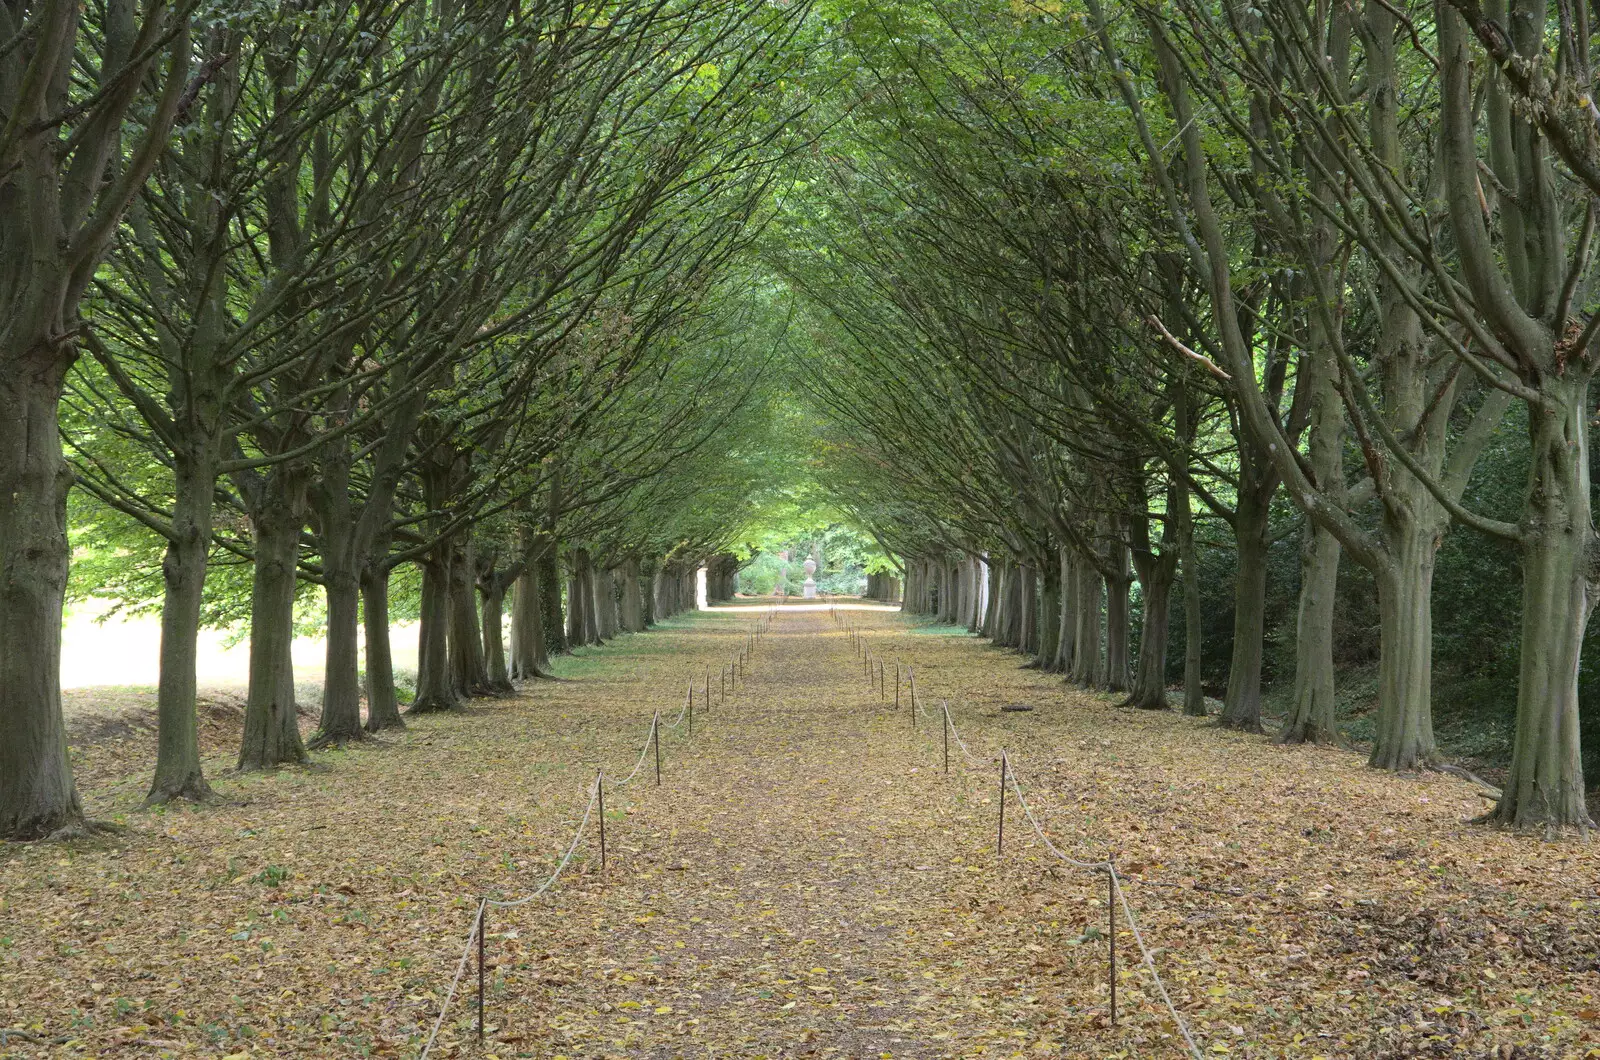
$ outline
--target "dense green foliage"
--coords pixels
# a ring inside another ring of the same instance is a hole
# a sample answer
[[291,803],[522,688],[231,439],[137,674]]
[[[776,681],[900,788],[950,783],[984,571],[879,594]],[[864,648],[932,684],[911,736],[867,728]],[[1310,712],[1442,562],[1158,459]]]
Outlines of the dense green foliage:
[[1600,638],[1587,632],[1600,569],[1590,471],[1600,179],[1589,18],[1534,2],[1222,5],[1205,0],[915,0],[892,3],[694,0],[574,7],[544,0],[253,7],[38,1],[6,8],[0,175],[0,513],[0,835],[43,835],[81,821],[66,756],[57,674],[62,600],[95,596],[161,616],[160,754],[150,798],[207,798],[193,739],[197,630],[224,625],[251,639],[250,694],[240,768],[303,761],[289,647],[296,628],[325,633],[327,677],[312,749],[404,723],[387,643],[390,622],[418,618],[423,649],[411,711],[445,710],[548,673],[549,654],[635,630],[691,603],[701,569],[712,597],[797,589],[806,554],[820,555],[819,587],[899,601],[1030,655],[1034,665],[1146,709],[1212,710],[1223,725],[1295,742],[1359,740],[1380,769],[1448,768],[1451,753],[1502,769],[1496,823],[1589,827]]

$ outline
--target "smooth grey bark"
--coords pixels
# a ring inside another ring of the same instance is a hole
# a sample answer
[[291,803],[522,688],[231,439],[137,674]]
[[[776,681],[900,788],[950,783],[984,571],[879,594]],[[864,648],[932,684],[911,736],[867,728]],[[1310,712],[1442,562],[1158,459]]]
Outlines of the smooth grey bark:
[[1062,590],[1059,565],[1052,563],[1041,567],[1039,576],[1042,587],[1037,604],[1037,622],[1038,634],[1034,665],[1045,672],[1055,672],[1061,636],[1061,602]]
[[1053,672],[1070,674],[1077,628],[1078,582],[1074,557],[1070,546],[1062,545],[1057,548],[1058,574],[1060,587],[1057,641]]
[[[606,641],[615,637],[619,629],[615,579],[612,568],[598,568],[594,571],[593,584],[596,624],[596,631],[600,641]],[[727,599],[728,595],[722,595],[719,599]]]
[[503,619],[504,611],[504,590],[497,579],[490,578],[490,587],[480,590],[482,643],[485,660],[486,678],[486,689],[491,693],[504,695],[514,692],[505,648]]
[[985,602],[984,613],[980,627],[980,634],[993,641],[998,635],[999,605],[1001,594],[1001,571],[994,555],[991,553],[984,558],[988,573],[989,590]]
[[266,473],[251,502],[255,559],[252,592],[248,690],[242,742],[238,765],[239,770],[262,770],[305,761],[307,753],[299,731],[292,654],[300,537],[304,522],[305,473],[301,468],[281,465]]
[[1078,596],[1077,628],[1075,632],[1071,673],[1072,681],[1083,688],[1096,687],[1104,671],[1102,648],[1103,624],[1103,601],[1104,582],[1099,573],[1087,561],[1077,564]]
[[1587,809],[1579,733],[1578,678],[1584,634],[1594,607],[1595,541],[1590,500],[1588,379],[1574,372],[1564,389],[1545,384],[1553,399],[1547,407],[1530,410],[1532,452],[1523,549],[1523,614],[1517,719],[1511,762],[1501,798],[1488,819],[1514,828],[1541,825],[1595,827]]
[[1203,676],[1203,621],[1201,583],[1189,491],[1183,487],[1179,510],[1178,543],[1183,584],[1185,641],[1183,715],[1205,717],[1208,713],[1204,695]]
[[620,568],[619,603],[620,629],[630,632],[642,632],[646,629],[643,584],[640,559],[635,556],[627,559]]
[[525,680],[547,676],[549,666],[543,626],[543,603],[540,589],[539,564],[533,563],[527,565],[516,581],[513,592],[510,676],[515,680]]
[[1131,654],[1130,650],[1131,606],[1130,596],[1132,579],[1129,569],[1128,549],[1119,539],[1112,543],[1112,570],[1118,573],[1105,579],[1106,589],[1106,638],[1105,669],[1099,685],[1109,691],[1127,691],[1131,683]]
[[491,690],[476,595],[475,574],[476,570],[474,550],[469,539],[456,541],[452,549],[448,573],[449,622],[448,627],[448,655],[452,686],[458,698],[468,698],[489,694]]
[[56,423],[65,367],[51,347],[40,347],[27,357],[7,357],[0,372],[0,496],[9,499],[0,506],[0,628],[5,632],[0,644],[0,837],[34,839],[82,822],[83,816],[68,758],[60,692],[60,638],[67,573],[66,498],[71,478],[62,454]]
[[1234,598],[1233,648],[1230,662],[1229,681],[1219,722],[1220,726],[1251,732],[1262,732],[1262,670],[1264,659],[1265,609],[1269,531],[1270,497],[1276,482],[1274,477],[1271,488],[1240,488],[1234,523],[1237,563]]
[[542,624],[546,656],[565,653],[568,649],[562,605],[561,580],[557,546],[553,536],[537,564],[539,594],[542,610]]
[[1167,709],[1166,690],[1167,645],[1169,633],[1171,590],[1177,572],[1178,556],[1169,535],[1158,554],[1147,549],[1133,549],[1132,556],[1141,591],[1141,609],[1137,665],[1127,704],[1140,709],[1152,710]]
[[449,628],[451,616],[449,554],[448,546],[442,542],[418,562],[422,575],[419,635],[419,659],[416,695],[406,713],[413,714],[459,710],[461,705],[452,680],[449,657]]
[[367,713],[366,730],[371,732],[405,728],[405,724],[400,714],[395,683],[390,632],[388,592],[390,568],[381,562],[367,564],[361,574],[362,616],[365,644]]
[[323,588],[327,613],[323,693],[319,730],[311,747],[343,744],[364,738],[360,707],[359,605],[360,591],[359,556],[355,539],[356,518],[350,495],[349,452],[341,440],[326,448],[317,486],[311,492],[312,505],[318,516],[318,540],[321,552]]
[[1337,538],[1328,530],[1307,519],[1301,550],[1301,580],[1296,617],[1296,667],[1292,700],[1276,742],[1288,744],[1337,742],[1335,680],[1332,650],[1332,635],[1341,547]]
[[197,452],[179,455],[174,468],[176,483],[171,531],[162,565],[164,585],[157,699],[157,762],[146,805],[180,799],[203,801],[213,794],[204,777],[200,761],[196,715],[198,639],[212,528],[216,465],[210,444]]

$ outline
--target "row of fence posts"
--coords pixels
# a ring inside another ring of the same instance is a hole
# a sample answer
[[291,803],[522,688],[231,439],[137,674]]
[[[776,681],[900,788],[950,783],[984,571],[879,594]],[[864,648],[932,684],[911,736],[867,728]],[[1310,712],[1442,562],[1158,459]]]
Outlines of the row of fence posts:
[[[1109,1007],[1109,1021],[1112,1028],[1117,1024],[1116,884],[1114,873],[1111,869],[1112,860],[1109,854],[1105,871],[1108,883],[1107,912]],[[852,622],[842,617],[836,606],[831,609],[835,622],[845,630],[858,657],[864,662],[870,686],[880,692],[880,701],[888,701],[883,685],[885,669],[881,659],[877,662],[875,679],[870,651],[861,630]],[[1007,781],[1015,775],[1010,767],[1007,749],[1002,748],[1000,756],[999,803],[996,850],[997,860],[1003,860]],[[941,710],[941,737],[943,774],[950,774],[949,740],[951,725],[948,704],[944,703]],[[910,730],[916,732],[917,701],[914,667],[905,666],[905,674],[909,680]],[[900,707],[900,693],[902,682],[902,662],[894,662],[894,706],[897,713]]]
[[[768,612],[747,631],[745,647],[720,670],[721,690],[719,696],[719,706],[725,702],[730,691],[737,692],[738,683],[746,679],[747,664],[774,618],[774,612]],[[476,1018],[476,1038],[481,1045],[485,1036],[487,912],[490,904],[487,896],[480,896],[475,926],[477,975]],[[608,861],[605,821],[604,769],[597,771],[593,805],[599,813],[598,832],[600,867],[603,875],[606,871]],[[649,740],[654,757],[655,787],[661,784],[660,716],[658,709],[652,716]],[[679,716],[687,723],[687,735],[693,735],[694,683],[691,678],[684,709]],[[706,667],[704,683],[703,713],[710,713],[710,669]],[[422,1055],[426,1057],[432,1044],[431,1038]]]

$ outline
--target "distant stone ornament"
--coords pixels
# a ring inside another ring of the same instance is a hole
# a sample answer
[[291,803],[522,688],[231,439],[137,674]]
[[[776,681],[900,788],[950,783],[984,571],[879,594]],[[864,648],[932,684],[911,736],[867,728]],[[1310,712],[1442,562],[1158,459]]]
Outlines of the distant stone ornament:
[[817,598],[817,590],[814,575],[817,565],[815,559],[807,558],[803,565],[806,573],[806,577],[803,586],[803,597],[807,599]]

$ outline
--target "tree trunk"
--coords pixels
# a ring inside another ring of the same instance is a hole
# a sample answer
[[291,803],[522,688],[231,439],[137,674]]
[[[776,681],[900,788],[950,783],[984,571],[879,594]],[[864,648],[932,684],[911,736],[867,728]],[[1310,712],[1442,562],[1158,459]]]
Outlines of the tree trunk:
[[1060,586],[1057,647],[1052,669],[1056,673],[1070,674],[1077,626],[1078,582],[1075,560],[1069,547],[1061,545],[1058,549],[1058,574]]
[[452,686],[458,698],[468,698],[486,694],[490,691],[476,596],[474,555],[470,541],[461,541],[452,550],[448,579],[449,619],[447,644]]
[[1433,531],[1411,523],[1403,535],[1390,534],[1390,563],[1377,572],[1381,635],[1378,728],[1369,764],[1379,769],[1408,770],[1424,765],[1435,756],[1436,748],[1431,721],[1431,588],[1437,539]]
[[1301,579],[1296,630],[1296,665],[1293,700],[1276,742],[1288,744],[1337,742],[1335,707],[1335,677],[1332,650],[1333,625],[1341,547],[1334,535],[1308,518],[1301,555]]
[[1019,595],[1019,626],[1018,649],[1025,654],[1036,655],[1039,643],[1038,616],[1039,606],[1038,578],[1035,570],[1031,565],[1023,564],[1018,569]]
[[[599,640],[603,642],[614,638],[619,630],[618,609],[615,591],[615,579],[611,568],[596,568],[592,581],[595,607],[596,631]],[[718,577],[718,582],[724,581],[724,577]]]
[[37,838],[84,820],[67,754],[60,690],[60,652],[63,604],[69,559],[66,531],[66,497],[71,478],[60,449],[57,419],[65,363],[51,348],[6,361],[0,369],[0,499],[0,630],[5,631],[0,660],[0,836],[15,839]]
[[389,569],[385,564],[369,562],[364,568],[361,580],[363,625],[365,642],[367,711],[366,729],[370,732],[404,728],[404,722],[400,715],[395,685],[390,637],[388,598]]
[[[1131,656],[1129,640],[1131,623],[1131,605],[1130,596],[1131,578],[1125,573],[1115,578],[1106,580],[1107,593],[1106,606],[1106,641],[1105,668],[1102,686],[1109,691],[1127,691],[1131,682]],[[1125,547],[1117,545],[1115,550],[1126,570]]]
[[621,568],[620,603],[620,627],[627,632],[641,632],[645,630],[644,607],[640,560],[635,556],[626,560]]
[[513,596],[510,676],[515,680],[526,680],[548,676],[549,665],[545,644],[539,568],[542,564],[536,561],[525,565],[514,586]]
[[449,566],[450,562],[448,545],[441,543],[419,563],[422,573],[418,671],[416,695],[407,713],[414,714],[460,710],[460,704],[451,677],[448,642],[451,613]]
[[162,566],[164,590],[157,701],[158,725],[157,763],[146,805],[181,799],[201,801],[213,794],[204,778],[199,755],[196,714],[198,637],[212,527],[215,474],[204,462],[180,458],[176,471],[176,494],[171,532]]
[[1046,672],[1055,672],[1061,631],[1060,621],[1062,592],[1059,565],[1051,563],[1041,568],[1040,575],[1042,590],[1039,594],[1037,613],[1038,642],[1034,663],[1036,667]]
[[297,567],[303,518],[303,472],[281,467],[269,471],[264,503],[256,504],[253,512],[255,561],[252,594],[248,692],[243,736],[238,769],[259,770],[306,760],[306,751],[299,732],[292,655]]
[[360,656],[358,631],[360,622],[360,580],[353,563],[346,556],[332,562],[324,556],[325,583],[324,588],[327,612],[325,663],[322,710],[316,746],[344,743],[362,738],[364,734],[360,710]]
[[548,669],[548,656],[566,653],[568,649],[562,610],[561,583],[556,543],[553,537],[547,549],[537,563],[538,583],[538,595],[542,609],[542,623],[545,655],[542,659],[541,671]]
[[1094,687],[1103,670],[1101,646],[1102,631],[1103,578],[1086,560],[1078,563],[1078,608],[1071,676],[1075,683],[1085,688]]
[[1141,611],[1137,668],[1128,703],[1135,708],[1149,710],[1165,710],[1168,706],[1166,694],[1167,645],[1169,636],[1171,589],[1177,570],[1176,555],[1164,547],[1160,555],[1150,557],[1137,565],[1141,590]]
[[657,619],[654,588],[659,568],[659,561],[651,556],[648,561],[641,564],[637,585],[640,602],[642,628],[647,629],[655,624]]
[[1574,372],[1548,408],[1530,408],[1532,448],[1523,550],[1524,586],[1517,719],[1511,765],[1500,800],[1488,819],[1510,826],[1594,827],[1586,808],[1580,745],[1578,683],[1583,637],[1594,605],[1593,570],[1594,534],[1591,511],[1587,429],[1587,379]]
[[1258,733],[1263,732],[1261,690],[1265,625],[1266,564],[1269,540],[1269,498],[1262,498],[1260,490],[1240,489],[1235,518],[1237,563],[1233,644],[1228,685],[1219,724],[1223,727]]
[[514,692],[506,656],[503,625],[504,605],[504,589],[501,582],[491,574],[489,589],[480,591],[482,639],[488,690],[494,694],[506,695]]
[[994,556],[991,554],[985,558],[988,590],[984,604],[984,612],[979,631],[981,635],[993,641],[997,639],[999,618],[998,607],[1001,594],[1000,584],[1001,580]]

